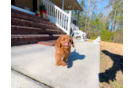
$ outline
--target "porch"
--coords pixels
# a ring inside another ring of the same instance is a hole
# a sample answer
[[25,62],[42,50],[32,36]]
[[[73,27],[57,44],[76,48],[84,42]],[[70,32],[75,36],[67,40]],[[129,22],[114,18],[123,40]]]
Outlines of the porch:
[[[33,15],[37,9],[39,12],[39,7],[41,4],[45,5],[45,6],[47,10],[47,18],[58,27],[67,34],[71,36],[73,35],[73,30],[79,30],[79,14],[81,10],[82,12],[82,9],[80,5],[78,4],[77,0],[55,0],[57,1],[53,0],[36,0],[37,4],[36,5],[34,4],[35,2],[34,0],[28,3],[33,3],[33,7],[22,5],[17,4],[17,3],[12,5],[11,9],[12,7],[15,7],[14,9],[16,9],[18,6],[20,7],[25,9],[20,11],[22,11]],[[75,18],[73,14],[76,9],[78,12],[77,18],[76,16]],[[24,1],[26,0],[22,0]],[[15,5],[15,6],[13,6],[13,5]]]

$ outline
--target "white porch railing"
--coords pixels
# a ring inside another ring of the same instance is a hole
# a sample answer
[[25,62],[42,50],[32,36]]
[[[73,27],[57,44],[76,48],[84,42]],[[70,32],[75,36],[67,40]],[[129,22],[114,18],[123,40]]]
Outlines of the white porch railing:
[[51,22],[55,23],[56,25],[57,26],[62,30],[69,35],[70,35],[71,21],[71,11],[69,11],[69,14],[64,11],[60,8],[51,2],[47,0],[43,0],[43,4],[44,4],[47,10],[47,16]]

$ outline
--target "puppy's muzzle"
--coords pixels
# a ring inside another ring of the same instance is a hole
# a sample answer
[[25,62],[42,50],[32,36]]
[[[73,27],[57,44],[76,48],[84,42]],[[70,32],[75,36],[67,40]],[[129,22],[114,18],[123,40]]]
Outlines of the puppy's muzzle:
[[68,47],[69,45],[68,41],[67,43],[66,41],[65,46]]

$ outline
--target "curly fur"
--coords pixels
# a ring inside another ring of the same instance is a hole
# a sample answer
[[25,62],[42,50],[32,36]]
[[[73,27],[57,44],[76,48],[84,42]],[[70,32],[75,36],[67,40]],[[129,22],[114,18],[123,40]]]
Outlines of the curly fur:
[[[55,51],[56,64],[54,65],[58,66],[63,65],[61,66],[66,66],[66,61],[70,54],[71,46],[72,44],[74,48],[74,44],[73,41],[71,37],[67,35],[62,35],[55,41],[55,45],[56,53]],[[69,46],[66,45],[67,43],[68,45]]]

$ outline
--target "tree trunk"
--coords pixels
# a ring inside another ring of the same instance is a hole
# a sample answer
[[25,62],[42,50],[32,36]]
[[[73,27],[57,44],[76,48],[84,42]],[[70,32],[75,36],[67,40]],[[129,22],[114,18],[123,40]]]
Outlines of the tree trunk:
[[85,30],[87,30],[88,17],[89,13],[90,1],[92,0],[88,0],[88,5],[86,18],[85,26]]
[[115,27],[114,29],[115,25],[115,21],[116,11],[116,7],[114,13],[114,18],[112,24],[112,31],[114,31]]
[[[107,16],[107,9],[105,7],[104,11],[104,16]],[[106,6],[107,2],[107,0],[102,0],[105,2],[105,6]]]
[[[93,11],[95,8],[95,6],[96,0],[95,0],[93,4],[92,11],[91,9],[90,19],[91,19]],[[88,28],[89,26],[89,21],[88,23]]]
[[[115,17],[116,13],[116,9],[115,7],[114,15],[111,17],[113,18],[112,23],[112,33],[114,31],[115,23]],[[117,0],[114,0],[111,2],[113,6],[115,5],[115,1]]]
[[99,6],[98,15],[100,12],[100,8],[101,0],[99,0]]
[[94,3],[91,11],[90,18],[91,19],[92,14],[95,7],[96,0],[94,0]]
[[118,21],[115,22],[114,31],[118,30],[117,29],[117,27],[116,29]]

